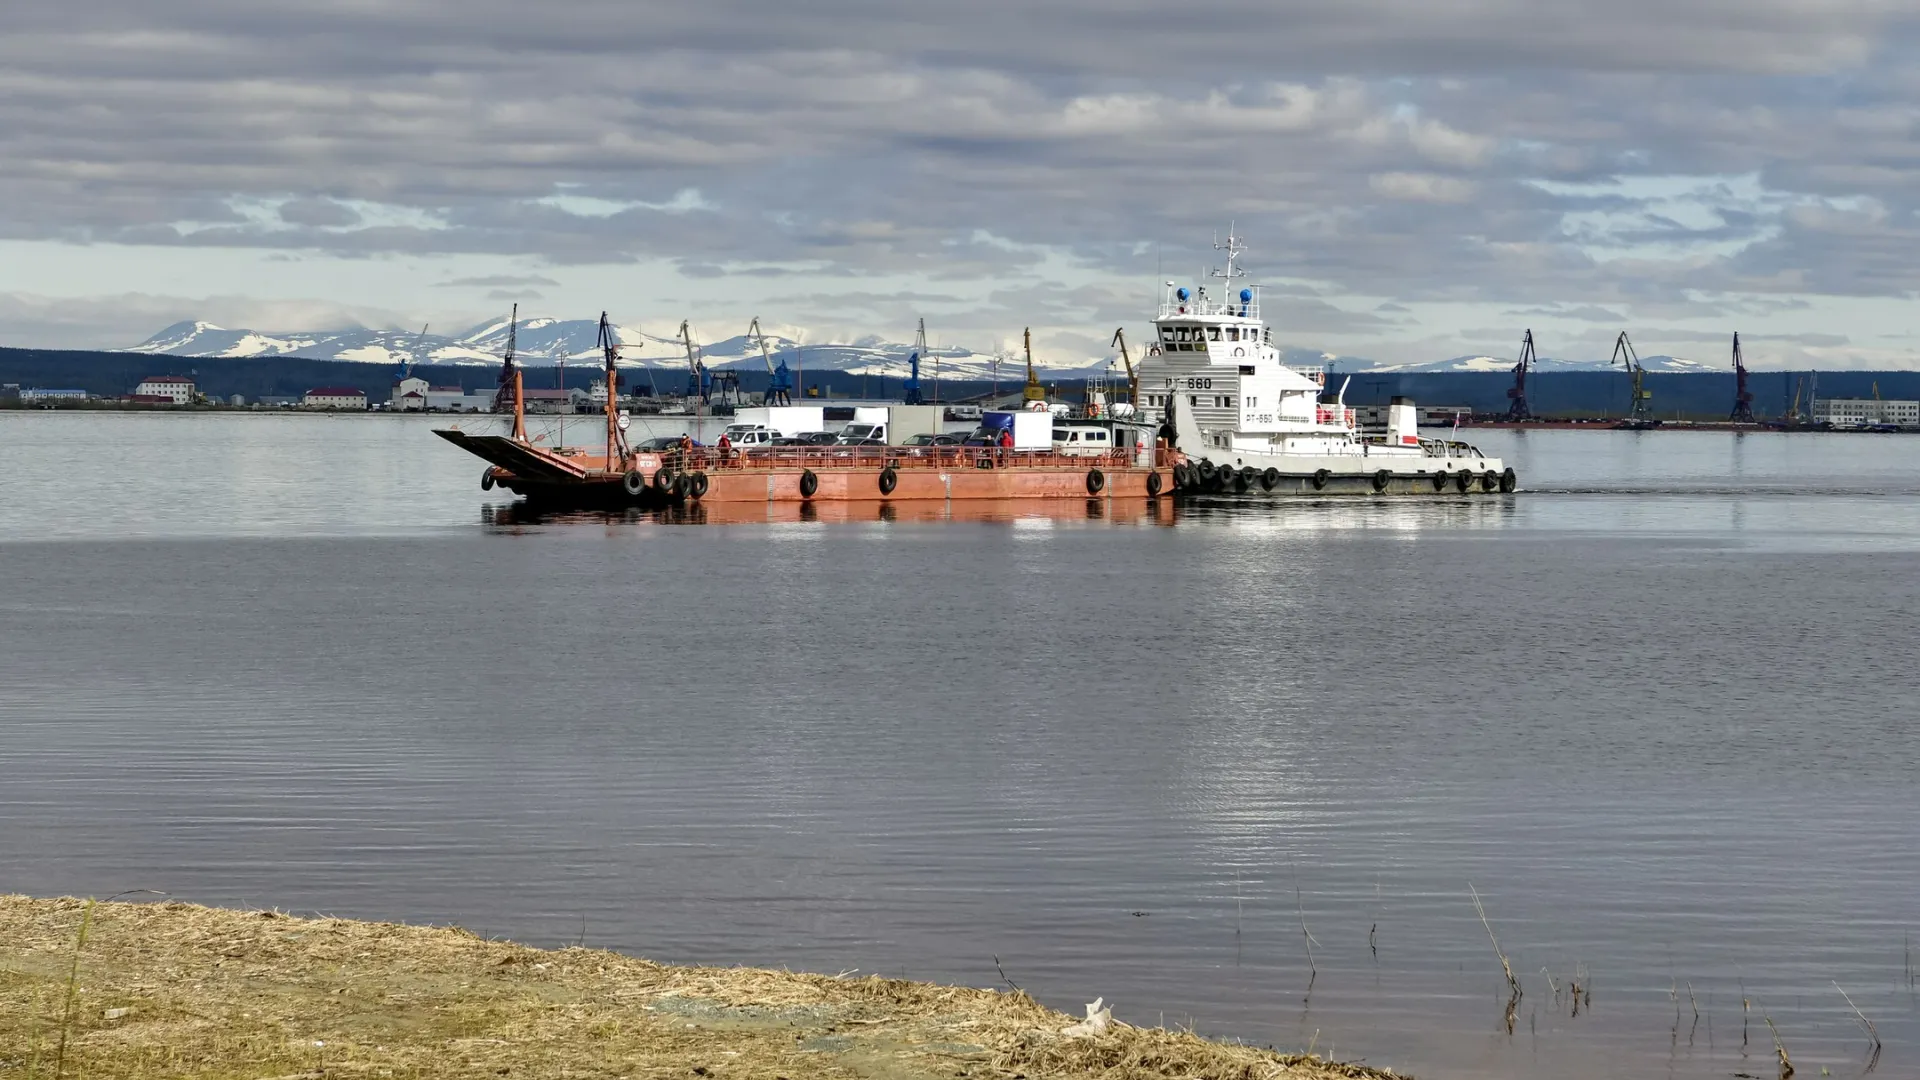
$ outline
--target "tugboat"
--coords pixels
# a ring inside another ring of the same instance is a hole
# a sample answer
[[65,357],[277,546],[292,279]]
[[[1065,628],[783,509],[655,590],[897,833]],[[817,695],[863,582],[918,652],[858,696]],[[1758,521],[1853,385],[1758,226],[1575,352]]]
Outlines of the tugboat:
[[[1137,415],[1160,425],[1160,440],[1186,459],[1173,467],[1175,489],[1183,494],[1266,493],[1278,495],[1422,495],[1514,492],[1519,484],[1514,469],[1465,442],[1420,437],[1414,403],[1393,397],[1384,434],[1364,434],[1344,401],[1345,384],[1329,393],[1324,371],[1286,367],[1261,314],[1258,285],[1243,287],[1226,301],[1213,300],[1204,286],[1189,288],[1168,281],[1154,324],[1157,334],[1138,370]],[[1226,265],[1211,275],[1231,285],[1246,272],[1235,264],[1246,250],[1231,230],[1224,246]]]

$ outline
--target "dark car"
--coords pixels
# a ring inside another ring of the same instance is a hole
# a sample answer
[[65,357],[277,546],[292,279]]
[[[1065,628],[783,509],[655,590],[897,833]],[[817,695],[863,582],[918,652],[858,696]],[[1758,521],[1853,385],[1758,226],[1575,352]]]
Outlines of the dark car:
[[833,445],[839,442],[838,432],[818,431],[816,432],[805,432],[795,437],[798,445]]
[[999,445],[1002,429],[982,427],[968,434],[961,440],[961,445],[972,447],[991,447]]
[[[682,436],[655,436],[642,441],[633,447],[635,452],[659,453],[665,453],[673,451],[679,448]],[[699,446],[698,441],[692,445]]]
[[915,447],[955,446],[960,445],[960,439],[954,435],[941,433],[940,434],[925,433],[915,435],[906,440],[904,446]]

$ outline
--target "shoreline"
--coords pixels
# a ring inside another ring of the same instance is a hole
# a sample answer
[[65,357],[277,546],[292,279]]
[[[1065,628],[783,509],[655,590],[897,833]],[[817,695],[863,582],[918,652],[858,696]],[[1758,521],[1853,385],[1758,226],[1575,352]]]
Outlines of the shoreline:
[[745,968],[677,967],[589,947],[542,950],[478,936],[464,929],[237,911],[175,902],[143,903],[0,895],[0,1068],[44,1076],[250,1078],[672,1075],[717,1080],[979,1077],[1205,1077],[1212,1080],[1380,1080],[1396,1072],[1204,1039],[1188,1031],[1136,1027],[1116,1019],[1100,1025],[1044,1007],[1021,991],[946,986],[872,976],[834,976]]

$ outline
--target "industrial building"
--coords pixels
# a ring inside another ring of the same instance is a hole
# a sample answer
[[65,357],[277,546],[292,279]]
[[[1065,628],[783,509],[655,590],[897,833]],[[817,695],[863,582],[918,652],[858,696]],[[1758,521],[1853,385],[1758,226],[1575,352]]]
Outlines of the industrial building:
[[78,389],[60,389],[26,388],[18,391],[19,400],[24,404],[32,405],[36,404],[64,402],[85,401],[89,396],[86,391]]
[[140,403],[157,404],[188,405],[194,400],[195,384],[192,378],[176,376],[157,376],[144,379],[131,394],[129,400]]
[[1811,410],[1812,421],[1817,424],[1829,424],[1836,428],[1892,427],[1920,427],[1920,401],[1908,400],[1822,398],[1814,401]]
[[362,390],[352,387],[321,387],[308,390],[302,398],[302,407],[307,409],[365,411],[368,407],[367,395]]
[[394,388],[389,406],[392,411],[435,412],[485,412],[491,409],[494,396],[492,391],[470,393],[460,386],[432,386],[426,380],[410,376],[400,380]]

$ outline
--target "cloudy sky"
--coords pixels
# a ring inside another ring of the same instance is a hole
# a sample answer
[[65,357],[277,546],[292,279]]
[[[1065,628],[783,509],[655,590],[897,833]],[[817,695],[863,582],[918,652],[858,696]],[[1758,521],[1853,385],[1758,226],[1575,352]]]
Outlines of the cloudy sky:
[[1236,222],[1282,341],[1383,360],[1424,361],[1477,351],[1511,356],[1529,326],[1548,356],[1601,357],[1624,328],[1643,352],[1721,359],[1736,329],[1754,366],[1920,367],[1920,9],[1908,0],[992,0],[937,4],[907,0],[707,0],[669,4],[640,0],[16,0],[0,43],[0,345],[125,347],[184,317],[273,331],[364,325],[458,330],[518,302],[531,314],[616,319],[661,334],[690,317],[709,339],[736,334],[753,315],[812,339],[909,338],[919,316],[937,343],[990,348],[1031,324],[1043,351],[1097,356],[1114,326],[1144,327],[1162,279],[1195,279],[1214,261],[1213,236]]

